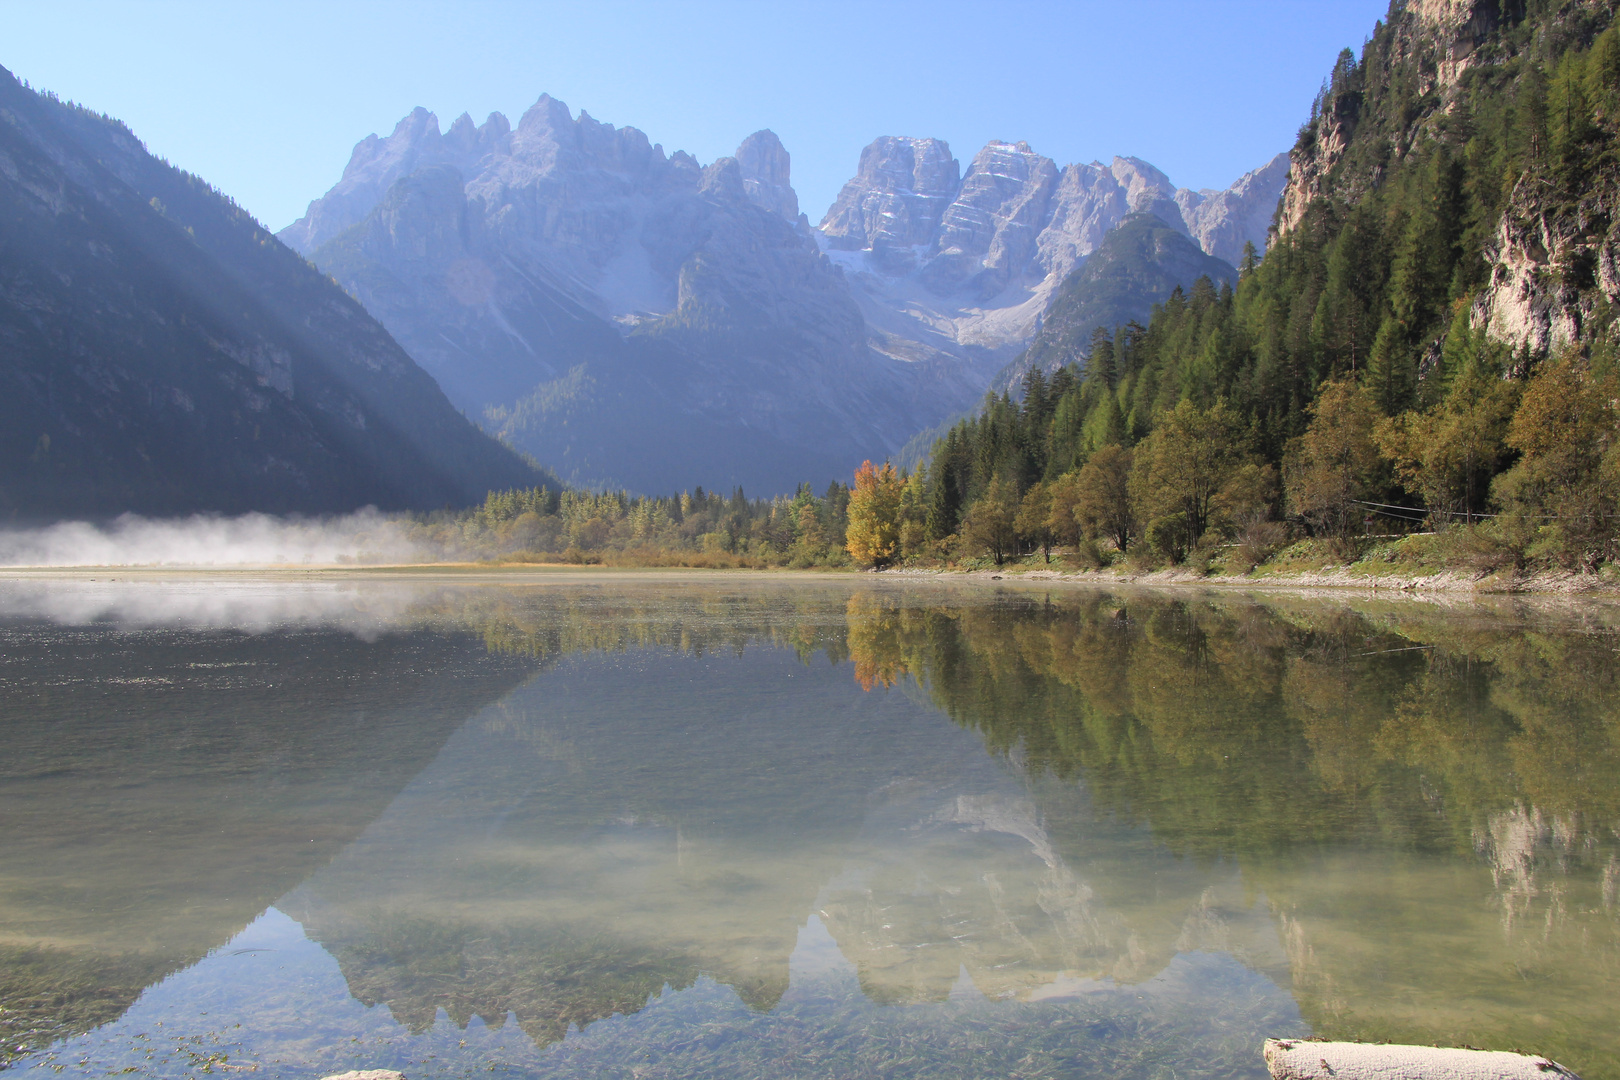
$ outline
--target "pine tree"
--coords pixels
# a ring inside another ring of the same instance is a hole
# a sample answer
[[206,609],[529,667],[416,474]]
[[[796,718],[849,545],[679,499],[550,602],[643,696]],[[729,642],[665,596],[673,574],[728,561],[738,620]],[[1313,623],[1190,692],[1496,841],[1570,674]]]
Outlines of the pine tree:
[[1100,379],[1110,390],[1116,385],[1118,374],[1115,361],[1114,341],[1106,327],[1098,326],[1093,330],[1086,367],[1088,376]]
[[1254,273],[1260,262],[1259,254],[1253,243],[1249,241],[1245,241],[1240,262],[1238,269],[1240,282]]
[[1416,358],[1397,319],[1392,314],[1385,316],[1375,340],[1363,382],[1384,414],[1388,416],[1397,415],[1411,404],[1416,381]]
[[[942,541],[955,532],[959,521],[961,502],[954,469],[949,466],[949,455],[944,462],[936,462],[929,506],[926,521],[926,534],[931,541]],[[954,439],[954,429],[951,434]]]

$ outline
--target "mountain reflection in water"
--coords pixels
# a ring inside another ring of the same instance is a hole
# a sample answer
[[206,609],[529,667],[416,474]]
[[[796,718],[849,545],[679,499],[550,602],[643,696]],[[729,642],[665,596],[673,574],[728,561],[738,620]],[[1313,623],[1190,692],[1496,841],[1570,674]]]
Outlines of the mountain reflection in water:
[[[1537,1049],[1591,1078],[1620,1072],[1620,698],[1608,610],[1012,587],[599,577],[536,587],[191,582],[0,584],[0,708],[9,750],[0,795],[0,1031],[17,1062],[181,1075],[223,1053],[292,1076],[363,1065],[410,1065],[412,1078],[498,1064],[525,1073],[947,1075],[1258,1075],[1258,1039],[1280,1033]],[[158,1021],[176,1045],[153,1056]]]

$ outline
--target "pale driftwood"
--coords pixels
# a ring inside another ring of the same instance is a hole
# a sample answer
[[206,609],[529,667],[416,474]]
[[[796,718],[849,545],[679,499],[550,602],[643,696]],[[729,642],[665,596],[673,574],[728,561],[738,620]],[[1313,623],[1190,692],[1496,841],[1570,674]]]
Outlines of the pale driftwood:
[[403,1074],[395,1070],[376,1069],[374,1070],[354,1070],[322,1078],[322,1080],[405,1080]]
[[1264,1043],[1264,1058],[1273,1080],[1580,1080],[1573,1072],[1543,1057],[1515,1053],[1402,1045],[1269,1039]]

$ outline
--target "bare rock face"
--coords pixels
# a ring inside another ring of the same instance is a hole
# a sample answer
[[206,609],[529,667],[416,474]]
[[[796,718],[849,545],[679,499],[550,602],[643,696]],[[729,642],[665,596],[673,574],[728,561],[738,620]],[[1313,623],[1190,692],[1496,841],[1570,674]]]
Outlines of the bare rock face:
[[882,137],[862,151],[859,167],[819,226],[822,246],[849,278],[877,350],[907,360],[951,355],[983,375],[997,371],[1029,342],[1051,297],[1129,214],[1146,213],[1191,236],[1209,254],[1236,262],[1246,240],[1262,251],[1286,176],[1286,156],[1246,175],[1227,191],[1178,190],[1160,170],[1135,157],[1059,167],[1024,143],[992,142],[977,154],[960,180],[948,146],[940,140]]
[[943,213],[935,245],[936,254],[924,272],[924,280],[939,293],[961,288],[982,302],[998,295],[1027,267],[1035,253],[1039,234],[1049,220],[1051,199],[1058,182],[1058,171],[1052,160],[1036,154],[1027,143],[991,142],[975,157],[952,204]]
[[1055,276],[1058,282],[1074,271],[1127,216],[1136,213],[1149,213],[1176,228],[1187,232],[1180,206],[1183,197],[1201,198],[1198,194],[1176,188],[1161,171],[1140,159],[1115,157],[1111,164],[1070,165],[1064,169],[1049,222],[1039,238],[1039,264],[1049,278]]
[[1600,239],[1586,236],[1582,224],[1609,216],[1596,198],[1579,218],[1571,219],[1544,212],[1533,193],[1515,192],[1484,255],[1493,268],[1491,280],[1475,300],[1471,315],[1474,326],[1485,328],[1492,338],[1535,353],[1548,354],[1580,340],[1584,323],[1597,314],[1595,299],[1583,296],[1574,273],[1553,273],[1555,267],[1596,266],[1596,283],[1610,304],[1620,299],[1620,227],[1612,227]]
[[1263,166],[1246,174],[1225,191],[1203,191],[1195,193],[1183,189],[1176,193],[1176,202],[1190,234],[1206,252],[1235,265],[1241,261],[1245,244],[1253,244],[1257,253],[1265,250],[1269,229],[1289,173],[1289,156],[1282,152]]
[[1141,159],[1115,157],[1108,170],[1124,191],[1130,213],[1150,213],[1174,224],[1181,220],[1177,198],[1177,190],[1166,175]]
[[919,245],[932,246],[946,208],[956,196],[960,183],[960,166],[942,140],[882,137],[863,149],[856,175],[846,184],[822,221],[818,231],[837,250],[870,250],[886,261]]
[[756,132],[743,141],[734,157],[738,163],[746,195],[754,203],[796,224],[800,218],[798,199],[790,181],[791,156],[774,133],[767,129]]
[[1493,0],[1416,0],[1409,8],[1420,24],[1433,34],[1439,46],[1436,67],[1438,81],[1443,88],[1453,85],[1474,60],[1478,47],[1490,33],[1502,24],[1503,6]]
[[1050,275],[1067,276],[1130,211],[1128,191],[1120,186],[1111,170],[1094,163],[1089,165],[1069,165],[1063,169],[1056,192],[1051,221],[1037,240],[1037,259]]

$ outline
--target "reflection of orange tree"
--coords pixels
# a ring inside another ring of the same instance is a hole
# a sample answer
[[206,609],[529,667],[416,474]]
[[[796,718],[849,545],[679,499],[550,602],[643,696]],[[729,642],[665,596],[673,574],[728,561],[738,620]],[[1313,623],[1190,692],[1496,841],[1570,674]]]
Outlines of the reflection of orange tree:
[[929,670],[936,658],[932,644],[955,640],[939,623],[950,623],[961,615],[956,609],[929,602],[908,602],[903,594],[887,592],[858,592],[851,595],[845,607],[845,641],[849,657],[854,664],[856,681],[866,690],[892,687],[907,675]]
[[899,608],[897,604],[865,594],[858,593],[850,597],[846,610],[848,647],[854,666],[855,679],[867,692],[877,686],[892,687],[907,670],[900,653],[899,630]]

